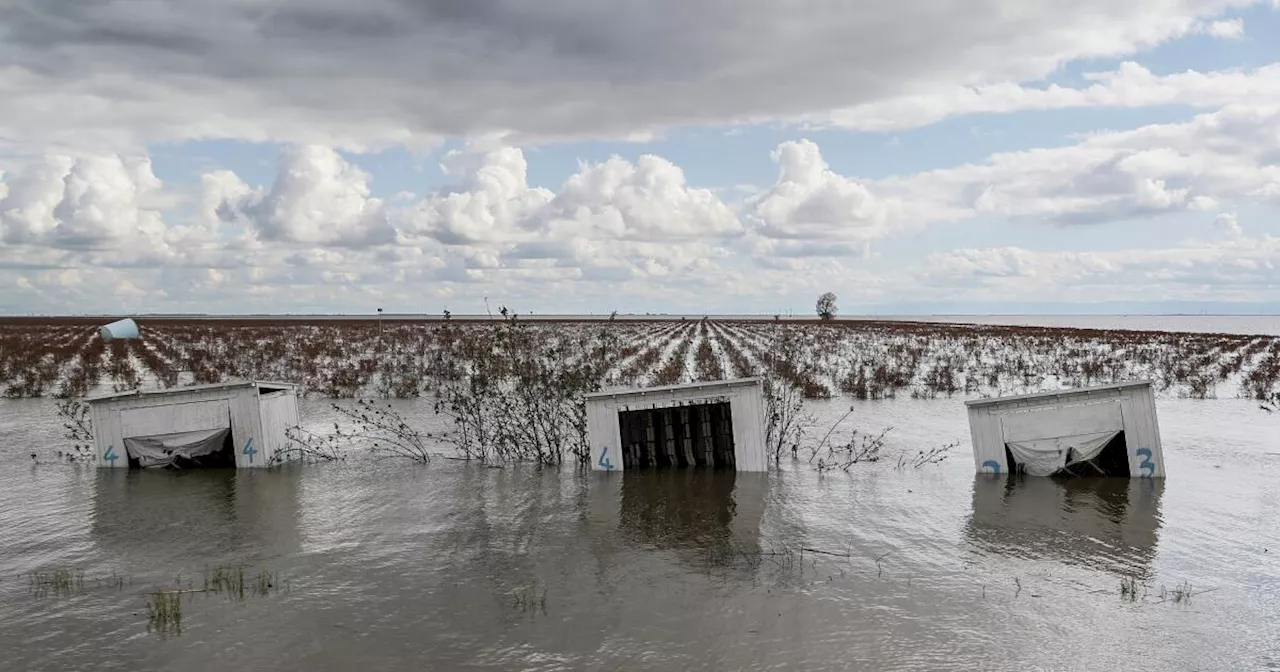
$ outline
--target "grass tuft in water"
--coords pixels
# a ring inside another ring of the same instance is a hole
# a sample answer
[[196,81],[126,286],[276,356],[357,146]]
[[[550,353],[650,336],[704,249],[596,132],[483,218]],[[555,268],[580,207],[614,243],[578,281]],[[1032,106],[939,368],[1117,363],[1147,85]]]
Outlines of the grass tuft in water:
[[1177,604],[1188,603],[1195,594],[1191,584],[1184,580],[1183,582],[1175,586],[1171,591],[1167,590],[1162,586],[1161,596],[1163,600],[1170,600]]
[[235,600],[244,600],[246,591],[244,566],[218,566],[211,569],[206,568],[204,575],[204,591],[208,593],[221,594]]
[[33,572],[28,575],[29,585],[34,597],[46,597],[51,595],[55,597],[63,597],[83,593],[85,589],[84,571],[65,569],[55,569],[47,572]]
[[539,613],[546,614],[546,604],[547,590],[543,587],[540,593],[536,584],[519,588],[511,592],[513,608],[523,613]]
[[171,591],[156,591],[150,594],[147,599],[148,615],[148,632],[155,632],[163,636],[182,633],[182,597],[185,591],[177,590]]
[[1131,577],[1127,578],[1122,578],[1120,582],[1120,594],[1122,598],[1134,603],[1139,600],[1141,596],[1145,594],[1145,590],[1140,591],[1141,587],[1135,578]]

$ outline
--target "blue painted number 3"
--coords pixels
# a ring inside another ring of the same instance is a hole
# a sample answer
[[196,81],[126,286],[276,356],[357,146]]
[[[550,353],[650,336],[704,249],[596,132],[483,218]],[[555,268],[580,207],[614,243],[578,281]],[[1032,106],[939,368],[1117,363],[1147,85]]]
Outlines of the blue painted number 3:
[[1155,472],[1156,466],[1151,460],[1152,456],[1152,452],[1150,448],[1143,447],[1135,451],[1135,455],[1143,458],[1138,467],[1144,472],[1139,475],[1145,478],[1149,478],[1153,476]]
[[258,452],[254,446],[254,442],[252,438],[250,438],[245,445],[242,452],[244,455],[248,456],[250,463],[252,464],[254,460],[254,455]]
[[614,468],[608,456],[609,447],[606,445],[602,447],[602,452],[598,462],[599,466],[604,469],[610,471]]

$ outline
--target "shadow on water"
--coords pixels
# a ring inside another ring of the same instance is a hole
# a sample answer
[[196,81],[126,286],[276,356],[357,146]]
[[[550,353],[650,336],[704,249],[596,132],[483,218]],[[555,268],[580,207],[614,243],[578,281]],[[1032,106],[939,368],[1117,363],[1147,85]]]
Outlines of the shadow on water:
[[91,537],[103,548],[119,554],[126,565],[137,568],[170,563],[187,569],[217,562],[253,562],[295,553],[301,548],[298,528],[300,468],[267,470],[204,469],[191,471],[99,469],[94,484]]
[[1093,478],[1062,479],[977,475],[974,482],[972,515],[966,526],[967,537],[983,552],[995,555],[1050,559],[1100,570],[1120,572],[1144,579],[1149,577],[1156,550],[1161,522],[1160,503],[1164,487],[1163,479]]

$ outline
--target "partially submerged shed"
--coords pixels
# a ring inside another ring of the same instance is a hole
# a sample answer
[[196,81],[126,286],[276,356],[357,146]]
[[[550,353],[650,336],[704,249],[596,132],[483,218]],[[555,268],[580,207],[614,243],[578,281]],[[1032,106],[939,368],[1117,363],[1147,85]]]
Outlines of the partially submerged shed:
[[139,390],[89,399],[98,466],[111,468],[176,466],[256,468],[268,466],[277,460],[277,453],[287,445],[286,429],[298,424],[297,392],[293,384],[247,381],[238,381],[145,392]]
[[1022,473],[1038,476],[1062,475],[1144,477],[1162,478],[1165,474],[1152,385],[1148,380],[1086,388],[967,401],[976,468],[980,473]]
[[757,378],[707,382],[587,394],[587,417],[592,469],[607,471],[643,468],[675,468],[694,467],[735,469],[739,471],[763,471],[767,469],[763,421],[765,410],[761,380]]

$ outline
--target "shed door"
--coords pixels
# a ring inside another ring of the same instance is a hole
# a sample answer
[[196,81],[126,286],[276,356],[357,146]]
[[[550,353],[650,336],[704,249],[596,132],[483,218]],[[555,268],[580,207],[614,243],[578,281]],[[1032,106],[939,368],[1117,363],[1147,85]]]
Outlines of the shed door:
[[230,428],[229,402],[223,399],[219,400],[171,404],[126,410],[121,413],[121,419],[123,438],[152,436]]

